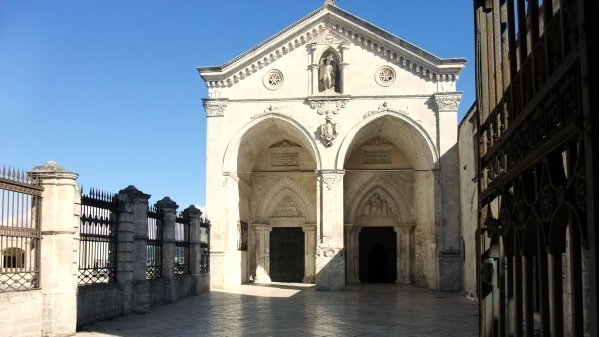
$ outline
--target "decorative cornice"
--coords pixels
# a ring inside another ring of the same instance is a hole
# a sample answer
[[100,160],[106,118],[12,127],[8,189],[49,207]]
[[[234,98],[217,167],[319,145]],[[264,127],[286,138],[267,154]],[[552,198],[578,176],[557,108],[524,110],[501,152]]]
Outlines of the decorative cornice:
[[444,111],[458,111],[458,106],[461,101],[461,93],[454,93],[452,94],[434,94],[437,111],[441,112]]
[[204,107],[206,112],[206,116],[209,117],[220,117],[224,116],[224,112],[226,109],[228,105],[228,101],[227,100],[223,100],[213,101],[205,100],[204,103]]
[[363,117],[363,119],[365,119],[369,117],[380,113],[389,112],[393,112],[403,114],[407,114],[407,111],[405,110],[393,108],[390,106],[388,102],[384,102],[383,104],[379,106],[377,110],[370,111],[366,113]]
[[[323,42],[327,41],[330,35],[334,39],[330,41],[347,40],[343,45],[349,43],[357,45],[427,80],[436,81],[455,81],[467,61],[462,58],[442,59],[351,14],[334,6],[326,6],[308,15],[252,49],[221,66],[213,67],[201,67],[197,69],[209,88],[218,88],[229,87],[273,63],[283,56],[313,40],[319,41],[319,36],[323,37]],[[330,33],[322,35],[327,29]]]

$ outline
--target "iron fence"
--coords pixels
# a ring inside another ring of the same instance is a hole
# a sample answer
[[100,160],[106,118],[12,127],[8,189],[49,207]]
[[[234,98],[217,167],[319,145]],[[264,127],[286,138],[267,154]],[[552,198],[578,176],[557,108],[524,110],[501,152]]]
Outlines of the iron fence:
[[115,194],[105,192],[91,189],[89,195],[82,195],[81,200],[80,235],[79,265],[78,282],[79,285],[86,285],[116,282],[116,250],[117,238],[116,231],[118,204]]
[[190,222],[189,218],[185,217],[181,214],[176,217],[175,232],[175,275],[182,275],[191,273],[190,272]]
[[147,250],[146,279],[156,279],[162,277],[163,242],[163,214],[157,210],[156,207],[150,207],[148,214]]
[[210,270],[210,226],[210,221],[206,219],[202,221],[200,230],[201,230],[200,246],[201,250],[200,265],[200,269],[201,273],[208,273]]
[[2,257],[0,268],[0,292],[23,291],[40,288],[40,252],[41,232],[40,228],[41,204],[41,196],[43,188],[31,180],[30,176],[21,171],[3,167],[0,173],[0,253]]

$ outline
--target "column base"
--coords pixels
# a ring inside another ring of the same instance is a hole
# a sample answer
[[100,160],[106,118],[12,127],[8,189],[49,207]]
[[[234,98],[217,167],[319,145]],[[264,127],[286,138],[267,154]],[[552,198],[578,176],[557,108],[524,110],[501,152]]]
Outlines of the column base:
[[344,248],[340,248],[318,247],[316,256],[317,272],[315,281],[316,288],[317,290],[330,291],[339,291],[344,289],[345,285],[345,255]]

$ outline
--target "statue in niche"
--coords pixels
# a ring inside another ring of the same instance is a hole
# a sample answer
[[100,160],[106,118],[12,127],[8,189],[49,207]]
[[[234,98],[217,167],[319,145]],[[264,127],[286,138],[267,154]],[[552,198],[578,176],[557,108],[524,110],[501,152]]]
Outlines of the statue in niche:
[[363,209],[362,216],[388,216],[393,215],[392,208],[388,206],[387,200],[380,197],[379,193],[375,193]]
[[326,93],[334,93],[336,89],[336,72],[333,55],[329,54],[325,56],[320,60],[319,75],[319,79],[323,86],[323,91]]

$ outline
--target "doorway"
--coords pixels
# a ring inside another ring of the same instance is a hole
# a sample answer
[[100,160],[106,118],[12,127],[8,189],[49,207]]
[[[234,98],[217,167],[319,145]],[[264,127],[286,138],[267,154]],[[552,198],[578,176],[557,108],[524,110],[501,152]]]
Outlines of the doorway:
[[362,283],[395,283],[397,276],[396,233],[393,227],[363,227],[359,235],[359,278]]
[[304,275],[304,267],[305,263],[304,258],[304,233],[301,227],[274,227],[270,234],[270,277],[272,282],[302,282]]

